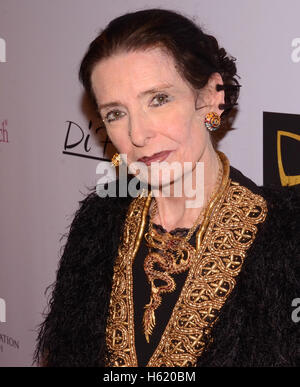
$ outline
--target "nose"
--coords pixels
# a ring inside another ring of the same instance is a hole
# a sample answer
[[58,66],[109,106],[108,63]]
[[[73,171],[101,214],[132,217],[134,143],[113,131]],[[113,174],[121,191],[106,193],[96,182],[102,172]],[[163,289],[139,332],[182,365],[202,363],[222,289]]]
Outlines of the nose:
[[153,123],[145,112],[140,111],[130,115],[129,124],[129,136],[132,144],[138,147],[142,147],[146,145],[151,138],[155,136],[155,131]]

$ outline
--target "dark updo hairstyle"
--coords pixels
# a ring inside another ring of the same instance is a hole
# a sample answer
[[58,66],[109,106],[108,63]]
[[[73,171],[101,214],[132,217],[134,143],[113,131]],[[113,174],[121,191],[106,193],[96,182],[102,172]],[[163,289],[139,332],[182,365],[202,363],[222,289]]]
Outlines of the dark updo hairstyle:
[[225,96],[225,104],[220,105],[220,109],[224,111],[222,115],[230,111],[237,101],[240,86],[236,78],[235,58],[229,57],[224,48],[220,48],[217,41],[213,36],[206,34],[191,20],[173,11],[161,9],[148,9],[122,15],[111,21],[108,25],[90,45],[81,63],[79,74],[79,78],[97,110],[97,102],[91,84],[91,75],[95,65],[100,61],[118,52],[128,52],[160,46],[173,56],[179,73],[195,89],[201,89],[206,85],[210,76],[216,72],[220,73],[225,86],[218,85],[217,90],[224,90]]

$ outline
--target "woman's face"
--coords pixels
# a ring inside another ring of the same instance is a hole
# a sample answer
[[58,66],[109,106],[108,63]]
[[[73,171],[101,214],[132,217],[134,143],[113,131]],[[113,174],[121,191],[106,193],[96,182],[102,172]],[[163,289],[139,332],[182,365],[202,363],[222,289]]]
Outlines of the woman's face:
[[[222,83],[221,78],[218,74],[210,79],[209,85],[203,89],[197,99],[196,93],[182,77],[177,72],[173,58],[160,48],[152,48],[145,51],[119,53],[101,61],[95,67],[92,73],[91,80],[101,116],[105,123],[109,137],[120,154],[127,154],[127,165],[137,161],[143,162],[148,174],[148,183],[151,176],[151,163],[164,161],[170,163],[177,161],[182,168],[177,168],[171,180],[176,180],[182,176],[184,162],[191,162],[191,171],[197,161],[204,161],[204,154],[212,149],[209,134],[204,125],[204,116],[210,111],[220,112],[218,106],[222,101],[223,92],[217,94],[215,87],[217,83]],[[160,184],[166,184],[171,182],[163,181],[164,177],[160,174]],[[211,105],[198,110],[194,108],[205,105]],[[147,180],[146,176],[140,174],[139,179]],[[143,159],[153,157],[152,159]]]

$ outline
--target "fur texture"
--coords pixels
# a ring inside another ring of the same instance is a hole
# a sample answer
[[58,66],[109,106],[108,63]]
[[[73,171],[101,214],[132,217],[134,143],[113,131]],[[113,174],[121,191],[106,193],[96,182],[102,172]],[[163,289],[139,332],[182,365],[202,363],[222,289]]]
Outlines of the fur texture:
[[[292,300],[300,296],[300,199],[295,189],[277,189],[259,188],[232,167],[231,172],[236,180],[262,194],[267,201],[269,210],[266,222],[261,227],[253,244],[250,248],[235,288],[222,309],[219,317],[212,331],[213,341],[198,360],[198,366],[300,366],[300,324],[292,321]],[[112,282],[113,266],[128,206],[132,198],[101,198],[93,191],[82,201],[72,223],[60,262],[56,281],[51,288],[52,292],[48,310],[45,315],[45,319],[38,329],[37,345],[33,362],[51,367],[56,366],[103,366],[105,351],[105,329]]]
[[47,366],[55,367],[62,366],[68,367],[103,366],[105,347],[105,329],[113,272],[113,261],[117,254],[118,243],[120,236],[120,227],[115,226],[122,224],[125,218],[129,199],[111,198],[100,199],[96,193],[92,191],[85,199],[80,202],[80,207],[74,217],[59,265],[56,281],[51,287],[52,293],[45,319],[39,328],[38,341],[34,357],[34,362]]

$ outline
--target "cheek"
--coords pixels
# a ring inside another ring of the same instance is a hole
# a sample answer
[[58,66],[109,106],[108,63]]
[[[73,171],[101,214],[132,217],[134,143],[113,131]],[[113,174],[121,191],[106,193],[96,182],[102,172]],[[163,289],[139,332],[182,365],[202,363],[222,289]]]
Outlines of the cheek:
[[178,142],[185,144],[193,148],[200,145],[198,143],[205,139],[205,132],[200,122],[199,121],[199,117],[192,113],[188,116],[185,116],[175,122]]
[[203,122],[201,125],[201,119],[198,115],[192,114],[189,119],[184,120],[180,123],[182,124],[181,137],[179,140],[181,144],[181,153],[184,160],[192,161],[199,158],[207,144],[208,140],[208,134]]
[[170,138],[179,144],[184,144],[190,136],[192,131],[193,122],[191,114],[189,115],[181,111],[177,111],[177,114],[171,114],[163,120],[163,122],[161,126],[162,128],[161,132],[166,136]]
[[128,143],[127,136],[119,132],[111,130],[107,130],[107,133],[110,139],[110,140],[119,153],[127,153],[128,145]]

